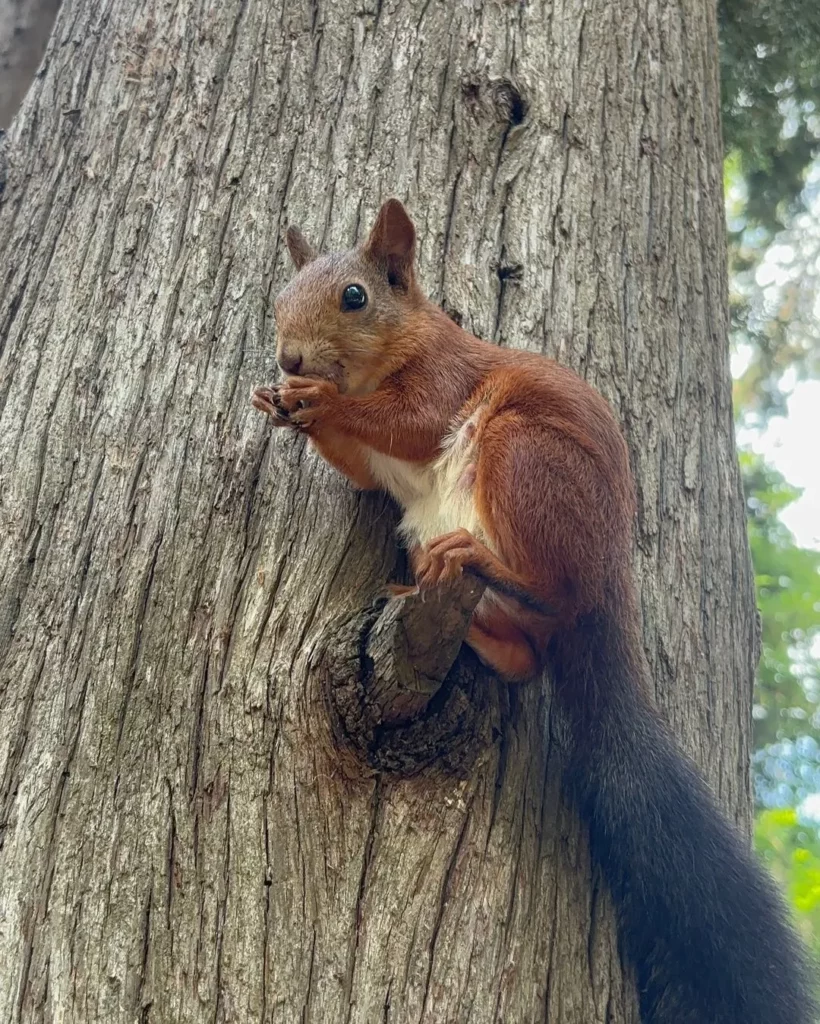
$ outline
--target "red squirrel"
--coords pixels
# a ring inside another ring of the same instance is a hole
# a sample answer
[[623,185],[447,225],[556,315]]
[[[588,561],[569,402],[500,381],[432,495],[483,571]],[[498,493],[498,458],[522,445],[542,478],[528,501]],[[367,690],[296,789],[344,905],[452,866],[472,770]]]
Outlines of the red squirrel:
[[468,333],[423,295],[415,276],[415,227],[400,201],[386,201],[365,243],[348,252],[319,256],[294,226],[285,237],[298,274],[276,299],[277,358],[285,377],[282,385],[256,388],[252,400],[276,425],[304,431],[317,451],[359,488],[387,490],[404,510],[400,531],[408,547],[418,589],[425,590],[472,572],[488,585],[471,621],[466,643],[505,680],[524,682],[548,668],[568,738],[564,772],[565,790],[589,829],[592,856],[609,884],[616,904],[622,950],[635,969],[643,1024],[808,1024],[814,1019],[805,959],[775,887],[720,810],[691,761],[682,753],[652,702],[631,560],[634,489],[625,440],[606,401],[575,373],[540,355],[499,348]]

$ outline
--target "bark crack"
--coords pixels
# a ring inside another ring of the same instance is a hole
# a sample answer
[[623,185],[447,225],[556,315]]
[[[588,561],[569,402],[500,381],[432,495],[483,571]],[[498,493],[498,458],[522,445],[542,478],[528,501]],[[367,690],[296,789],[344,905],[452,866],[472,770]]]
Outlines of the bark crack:
[[345,984],[344,1000],[347,1006],[345,1024],[349,1024],[355,1003],[352,997],[363,917],[363,907],[369,869],[373,854],[373,848],[377,832],[382,798],[382,782],[377,778],[373,787],[370,820],[362,860],[362,865],[354,913],[354,924],[353,945],[349,968]]
[[429,942],[429,950],[428,967],[425,981],[420,1021],[424,1020],[427,1011],[430,998],[430,989],[437,944],[445,912],[452,879],[460,855],[471,818],[469,805],[463,813],[463,818],[461,827],[451,855],[445,869],[437,907],[436,916]]

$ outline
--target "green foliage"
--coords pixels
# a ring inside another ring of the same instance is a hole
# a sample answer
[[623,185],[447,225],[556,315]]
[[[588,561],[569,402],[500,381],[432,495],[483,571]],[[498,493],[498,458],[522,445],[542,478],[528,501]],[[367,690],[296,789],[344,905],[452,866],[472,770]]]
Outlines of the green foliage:
[[792,738],[820,727],[820,667],[811,646],[820,634],[820,553],[797,546],[793,536],[778,516],[800,493],[759,456],[747,451],[740,454],[748,514],[748,530],[755,572],[762,629],[762,652],[758,672],[755,711],[755,740],[758,747],[781,738]]
[[[813,310],[820,239],[818,220],[798,210],[820,192],[820,162],[813,176],[810,167],[820,148],[820,34],[820,4],[815,0],[719,0],[723,118],[726,149],[725,176],[730,263],[730,296],[733,349],[744,356],[745,368],[735,381],[735,406],[742,422],[760,427],[773,412],[785,412],[784,378],[820,374],[820,344]],[[749,517],[749,531],[762,623],[762,649],[755,708],[758,747],[819,729],[820,667],[810,648],[820,629],[820,554],[800,548],[778,517],[800,494],[758,456],[746,451],[740,457]]]
[[[719,0],[722,106],[726,158],[725,171],[730,269],[730,309],[735,347],[744,349],[749,357],[739,385],[745,415],[761,421],[774,412],[784,412],[783,374],[789,369],[798,377],[820,374],[820,340],[815,313],[820,235],[817,219],[801,211],[818,202],[820,175],[811,171],[820,152],[820,14],[818,0]],[[768,269],[767,279],[761,280],[761,269]]]
[[758,816],[755,825],[755,846],[759,855],[788,896],[796,924],[815,955],[820,958],[820,840],[816,829],[800,823],[797,811],[791,808],[762,811]]
[[[741,422],[760,428],[774,412],[785,412],[788,379],[820,375],[820,333],[817,326],[817,276],[820,258],[820,4],[817,0],[718,0],[721,53],[722,107],[726,157],[724,181],[729,234],[730,302],[733,347],[744,356],[745,368],[735,382],[735,402]],[[797,922],[814,953],[820,958],[820,842],[817,829],[800,822],[794,806],[820,787],[820,746],[811,734],[820,734],[820,669],[811,647],[820,630],[820,553],[800,548],[778,516],[800,493],[760,457],[745,451],[741,456],[750,537],[762,624],[762,656],[758,672],[755,712],[755,779],[760,809],[754,830],[757,850],[788,895]],[[786,801],[793,806],[773,809]]]
[[[773,413],[785,414],[788,388],[783,385],[786,380],[796,381],[820,375],[820,333],[816,311],[820,262],[820,220],[812,213],[802,213],[791,222],[789,228],[780,232],[772,244],[756,248],[760,237],[744,231],[729,241],[730,272],[729,292],[732,339],[735,351],[745,357],[746,367],[735,383],[736,404],[746,425],[762,426]],[[743,210],[745,201],[742,179],[733,179],[736,170],[731,159],[726,160],[727,212],[731,220],[733,209]],[[813,198],[815,187],[804,189],[804,198],[812,201],[820,213],[820,196]],[[811,172],[820,192],[820,170],[819,166]]]
[[820,113],[815,109],[820,89],[820,7],[815,0],[718,0],[721,55],[721,83],[724,139],[726,152],[734,156],[748,190],[744,227],[759,227],[770,236],[788,223],[804,183],[806,170],[818,151]]

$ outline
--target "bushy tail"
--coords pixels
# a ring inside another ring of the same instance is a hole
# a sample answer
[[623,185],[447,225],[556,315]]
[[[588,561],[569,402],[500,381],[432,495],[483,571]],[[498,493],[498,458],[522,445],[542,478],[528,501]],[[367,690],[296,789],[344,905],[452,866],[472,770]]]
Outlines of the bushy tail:
[[758,864],[745,841],[726,820],[692,763],[681,753],[646,694],[647,671],[630,609],[588,617],[573,632],[553,638],[550,651],[556,697],[570,731],[565,785],[589,829],[592,854],[611,890],[618,913],[622,953],[636,969],[643,1024],[816,1024],[805,952],[790,928],[782,900],[767,873]]

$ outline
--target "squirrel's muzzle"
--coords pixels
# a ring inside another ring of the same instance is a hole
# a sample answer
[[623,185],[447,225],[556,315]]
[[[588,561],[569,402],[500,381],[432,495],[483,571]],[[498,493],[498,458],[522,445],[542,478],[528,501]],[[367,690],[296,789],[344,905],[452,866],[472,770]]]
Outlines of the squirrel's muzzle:
[[284,373],[293,375],[298,374],[302,364],[302,358],[301,353],[286,349],[277,354],[277,362]]

